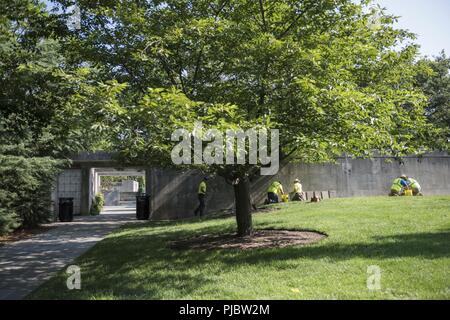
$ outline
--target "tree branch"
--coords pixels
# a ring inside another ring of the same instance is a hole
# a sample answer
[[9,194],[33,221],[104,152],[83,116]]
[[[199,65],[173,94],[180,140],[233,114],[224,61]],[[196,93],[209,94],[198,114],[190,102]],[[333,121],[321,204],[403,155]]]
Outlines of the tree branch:
[[311,2],[303,11],[299,13],[292,23],[278,36],[277,39],[281,39],[289,33],[289,32],[296,24],[300,19],[300,18],[304,16],[304,14],[310,10],[314,7],[314,2]]
[[259,3],[260,11],[263,25],[263,29],[266,33],[267,31],[267,24],[265,18],[265,13],[264,9],[263,0],[259,0]]
[[[204,50],[204,47],[203,44],[199,52],[196,62],[196,64],[192,81],[192,87],[194,87],[197,81],[198,74],[200,67],[201,62]],[[230,1],[228,0],[226,1],[224,1],[220,7],[214,15],[214,18],[216,21],[219,15],[225,7]]]
[[163,67],[163,68],[167,74],[173,86],[177,86],[177,83],[174,77],[173,76],[172,71],[169,66],[167,62],[168,61],[165,61],[164,57],[160,56],[158,58],[160,61]]
[[192,83],[193,88],[194,87],[196,82],[197,82],[197,78],[199,70],[202,57],[203,53],[204,46],[202,46],[199,53],[197,58],[196,65],[194,72]]
[[226,1],[223,2],[223,3],[217,12],[216,12],[214,17],[215,19],[216,20],[221,12],[230,1],[228,0]]

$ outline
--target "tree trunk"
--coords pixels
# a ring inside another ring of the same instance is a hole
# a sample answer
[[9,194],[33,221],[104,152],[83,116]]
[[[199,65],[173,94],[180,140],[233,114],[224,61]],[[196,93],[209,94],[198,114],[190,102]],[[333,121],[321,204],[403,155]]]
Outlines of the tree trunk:
[[247,236],[252,234],[252,218],[251,211],[250,188],[250,184],[249,179],[247,177],[239,179],[238,183],[234,185],[234,189],[236,206],[237,233],[239,237]]

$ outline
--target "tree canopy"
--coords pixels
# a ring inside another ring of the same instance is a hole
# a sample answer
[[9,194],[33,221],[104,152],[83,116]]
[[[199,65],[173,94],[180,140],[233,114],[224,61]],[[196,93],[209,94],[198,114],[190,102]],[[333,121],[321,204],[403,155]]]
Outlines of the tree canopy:
[[64,50],[64,43],[69,34],[67,28],[59,16],[48,12],[43,4],[29,0],[19,0],[3,3],[0,19],[0,75],[0,100],[1,104],[0,121],[1,145],[24,145],[32,155],[39,155],[60,157],[76,151],[95,148],[101,141],[99,129],[107,116],[118,113],[117,94],[125,87],[114,80],[101,81],[96,69],[87,65],[75,65],[67,61]]
[[446,55],[444,51],[434,59],[421,59],[418,64],[424,67],[423,71],[417,75],[417,84],[428,97],[428,102],[424,113],[432,124],[443,129],[447,132],[447,139],[450,139],[450,59]]

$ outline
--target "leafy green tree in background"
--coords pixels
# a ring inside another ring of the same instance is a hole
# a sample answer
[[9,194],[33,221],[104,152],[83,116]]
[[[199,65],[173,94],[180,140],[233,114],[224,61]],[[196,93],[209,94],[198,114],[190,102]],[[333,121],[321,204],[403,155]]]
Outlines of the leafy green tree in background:
[[52,218],[51,211],[51,186],[54,182],[57,172],[63,167],[64,163],[49,157],[32,157],[16,156],[0,154],[0,175],[2,178],[0,182],[0,234],[7,233],[18,227],[29,228],[33,228],[44,222],[50,222]]
[[63,44],[69,35],[67,28],[59,15],[47,12],[44,5],[32,0],[1,1],[0,12],[0,181],[0,232],[6,232],[18,226],[31,227],[50,219],[50,190],[57,172],[68,163],[60,160],[72,152],[94,149],[98,146],[105,147],[102,125],[109,116],[120,114],[116,96],[124,87],[115,81],[103,82],[97,80],[97,70],[87,65],[76,65],[68,63],[64,56]]
[[[81,29],[75,32],[66,46],[71,63],[89,63],[103,66],[101,77],[128,83],[122,102],[127,111],[114,124],[116,144],[125,159],[164,166],[171,166],[170,151],[174,145],[170,140],[171,131],[181,127],[191,129],[195,120],[202,120],[206,129],[247,128],[261,126],[280,129],[281,160],[286,161],[294,159],[306,162],[330,161],[345,152],[355,156],[370,157],[374,151],[399,156],[428,149],[430,138],[441,135],[424,117],[425,96],[414,85],[419,68],[414,63],[418,52],[411,33],[393,27],[394,18],[378,8],[366,9],[369,1],[354,2],[349,0],[259,1],[231,0],[205,1],[201,0],[135,1],[106,2],[101,4],[80,0],[81,16]],[[252,228],[250,209],[250,180],[259,166],[238,165],[224,166],[200,167],[221,176],[234,185],[236,200],[236,212],[239,236],[251,234]],[[54,2],[64,9],[74,2],[61,0]]]
[[437,126],[447,130],[447,138],[450,139],[450,59],[446,56],[445,52],[441,52],[441,54],[434,59],[423,59],[417,64],[424,67],[424,71],[417,75],[417,83],[418,85],[428,97],[428,103],[425,109],[426,115],[430,121]]
[[145,177],[141,176],[101,176],[101,189],[104,190],[110,190],[115,186],[125,180],[130,180],[138,182],[139,186],[139,191],[142,192],[145,190]]
[[95,149],[97,144],[101,142],[101,125],[111,112],[117,113],[115,96],[124,86],[114,81],[98,82],[98,71],[87,64],[81,65],[70,64],[64,56],[63,44],[68,37],[66,25],[59,15],[47,13],[44,5],[32,0],[17,0],[6,3],[2,2],[2,12],[0,20],[1,41],[0,52],[1,64],[0,93],[2,125],[1,130],[2,143],[11,142],[11,144],[24,143],[35,155],[60,156],[79,150]]

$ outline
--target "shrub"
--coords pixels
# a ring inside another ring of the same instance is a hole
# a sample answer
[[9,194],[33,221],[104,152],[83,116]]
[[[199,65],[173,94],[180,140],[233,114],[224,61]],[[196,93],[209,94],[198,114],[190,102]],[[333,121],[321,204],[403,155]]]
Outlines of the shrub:
[[99,215],[102,210],[105,202],[104,197],[102,193],[97,193],[94,198],[92,202],[92,204],[90,212],[91,215]]
[[20,221],[18,217],[15,213],[11,212],[2,208],[0,208],[0,236],[7,234],[11,232],[20,226]]
[[[51,190],[56,178],[57,174],[65,162],[48,157],[29,157],[10,155],[0,155],[0,206],[2,219],[5,230],[19,227],[30,228],[51,220],[52,216],[51,208],[52,204],[51,199]],[[16,225],[18,220],[20,225]]]

